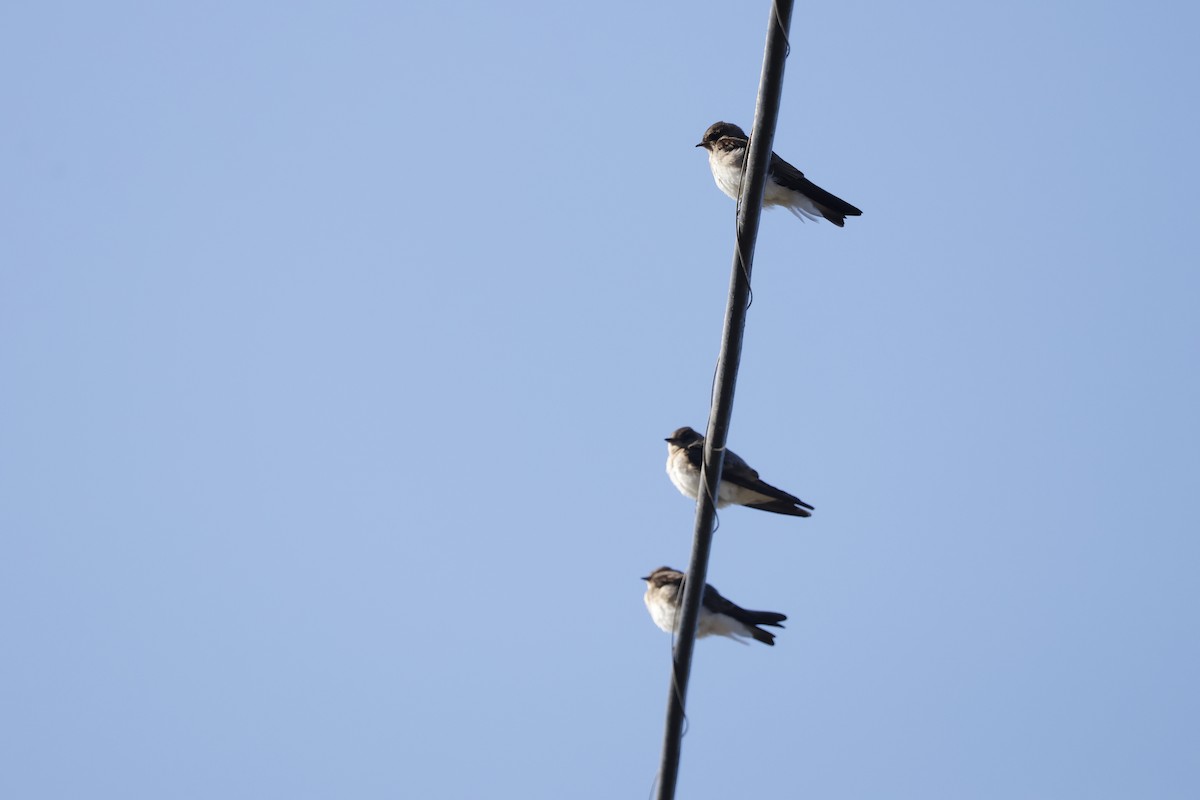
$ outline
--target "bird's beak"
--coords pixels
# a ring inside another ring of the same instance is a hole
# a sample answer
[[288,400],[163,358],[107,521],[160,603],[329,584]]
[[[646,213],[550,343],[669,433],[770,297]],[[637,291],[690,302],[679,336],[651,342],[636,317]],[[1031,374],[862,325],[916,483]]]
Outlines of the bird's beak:
[[701,143],[695,145],[695,147],[706,147],[706,143],[705,142],[701,142]]
[[640,578],[640,580],[647,581],[651,580],[650,579],[649,575],[644,577]]
[[668,437],[664,439],[664,441],[670,443],[674,443],[674,441],[673,437]]

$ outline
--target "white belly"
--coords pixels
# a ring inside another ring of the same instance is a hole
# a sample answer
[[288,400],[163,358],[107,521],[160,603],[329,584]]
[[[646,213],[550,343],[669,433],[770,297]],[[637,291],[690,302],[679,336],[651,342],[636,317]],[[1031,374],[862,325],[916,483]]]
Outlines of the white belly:
[[[764,188],[763,206],[782,206],[790,210],[799,217],[820,220],[822,215],[813,202],[803,194],[781,186],[769,177]],[[730,155],[713,153],[710,157],[710,164],[716,185],[728,196],[736,200],[740,197],[742,174],[741,163],[735,165]]]
[[715,155],[710,160],[710,164],[716,184],[726,195],[736,200],[740,197],[742,171],[739,165],[735,167],[721,163]]
[[[701,489],[699,472],[676,466],[680,462],[676,461],[669,465],[668,474],[672,482],[681,493],[692,499],[696,499]],[[739,502],[738,498],[741,493],[741,488],[723,481],[719,487],[717,507],[721,508],[731,504]]]

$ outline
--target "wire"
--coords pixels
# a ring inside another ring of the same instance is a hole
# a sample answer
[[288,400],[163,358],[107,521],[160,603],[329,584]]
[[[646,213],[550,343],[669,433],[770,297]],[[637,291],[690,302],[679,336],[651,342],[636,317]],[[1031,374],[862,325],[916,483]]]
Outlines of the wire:
[[738,199],[736,242],[721,347],[714,378],[701,474],[702,492],[698,490],[692,554],[682,587],[678,633],[673,632],[673,658],[661,763],[657,784],[657,800],[674,800],[686,718],[686,694],[710,552],[717,525],[716,502],[719,486],[747,315],[752,295],[750,287],[753,256],[762,210],[763,193],[768,176],[773,138],[779,110],[785,61],[790,50],[788,40],[793,0],[773,0],[754,120]]

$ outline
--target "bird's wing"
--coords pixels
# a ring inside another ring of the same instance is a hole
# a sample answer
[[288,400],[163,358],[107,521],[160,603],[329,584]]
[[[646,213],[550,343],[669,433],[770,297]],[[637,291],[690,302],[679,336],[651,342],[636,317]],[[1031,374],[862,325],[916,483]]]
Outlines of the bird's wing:
[[703,599],[703,605],[711,612],[722,614],[749,625],[769,625],[779,627],[783,627],[780,623],[787,619],[786,615],[774,612],[748,610],[739,606],[721,595],[710,583],[706,588]]
[[703,461],[703,457],[704,441],[699,441],[683,449],[689,464],[697,470],[701,468]]
[[756,492],[770,498],[783,501],[789,504],[798,504],[806,508],[812,509],[812,507],[798,498],[761,480],[757,472],[731,451],[726,451],[725,464],[722,475],[722,479],[737,486]]
[[818,204],[830,209],[842,215],[851,216],[858,216],[863,213],[859,209],[808,180],[801,171],[776,155],[772,153],[771,171],[777,183],[783,186],[800,192]]

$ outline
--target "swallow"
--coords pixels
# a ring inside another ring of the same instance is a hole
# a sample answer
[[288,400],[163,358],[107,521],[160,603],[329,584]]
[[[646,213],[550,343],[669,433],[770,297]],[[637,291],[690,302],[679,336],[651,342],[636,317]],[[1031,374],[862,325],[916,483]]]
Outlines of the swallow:
[[[838,227],[844,227],[846,216],[861,216],[861,210],[816,185],[807,179],[801,171],[772,152],[762,206],[783,206],[800,218],[818,220],[822,217]],[[749,140],[741,128],[731,123],[717,122],[709,127],[698,146],[708,150],[710,167],[717,186],[727,195],[737,200],[740,194],[741,183]]]
[[[773,647],[775,634],[757,627],[761,625],[783,628],[782,622],[788,618],[780,613],[744,609],[724,597],[710,584],[706,583],[697,628],[697,638],[713,635],[723,635],[740,641],[748,637]],[[655,624],[665,632],[675,632],[682,600],[684,573],[665,566],[642,578],[648,585],[643,599]]]
[[[814,507],[796,497],[760,480],[758,472],[728,448],[725,452],[721,479],[718,491],[717,508],[731,505],[740,505],[780,514],[809,518]],[[700,476],[705,437],[689,427],[681,427],[664,440],[669,444],[666,471],[672,482],[685,496],[696,499],[701,486]]]

